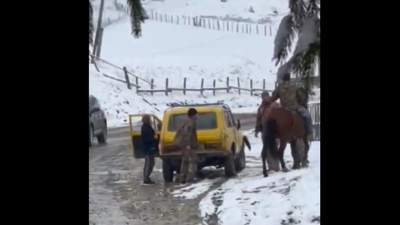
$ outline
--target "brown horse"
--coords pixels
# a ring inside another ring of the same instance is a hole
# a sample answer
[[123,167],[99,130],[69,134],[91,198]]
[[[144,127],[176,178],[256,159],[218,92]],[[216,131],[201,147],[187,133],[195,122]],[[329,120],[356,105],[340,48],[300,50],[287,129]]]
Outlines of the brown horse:
[[[266,122],[263,127],[266,131],[266,135],[263,137],[264,143],[262,151],[263,171],[264,178],[268,176],[265,163],[267,155],[267,151],[269,151],[271,156],[279,159],[284,172],[288,171],[284,159],[284,153],[287,143],[290,143],[292,152],[292,156],[294,160],[293,169],[298,169],[309,166],[307,157],[310,146],[310,144],[307,140],[307,136],[305,128],[305,121],[299,114],[295,114],[284,108],[275,108],[272,109]],[[279,150],[277,144],[276,139],[277,137],[280,141]]]

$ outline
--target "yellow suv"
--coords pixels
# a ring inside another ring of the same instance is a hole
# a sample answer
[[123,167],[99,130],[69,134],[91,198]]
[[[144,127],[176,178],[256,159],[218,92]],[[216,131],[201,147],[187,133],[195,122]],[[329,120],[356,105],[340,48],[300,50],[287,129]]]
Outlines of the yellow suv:
[[[246,164],[245,153],[245,145],[250,149],[251,147],[248,138],[239,131],[241,125],[239,119],[235,122],[231,111],[228,105],[222,103],[206,104],[184,105],[174,104],[164,112],[163,120],[161,125],[161,120],[152,114],[152,125],[156,132],[159,139],[159,150],[157,155],[162,159],[163,178],[167,182],[172,182],[174,171],[180,173],[181,155],[181,151],[172,145],[178,127],[187,116],[187,112],[189,108],[196,108],[198,114],[197,123],[198,149],[196,149],[198,160],[198,170],[210,166],[214,166],[218,168],[224,167],[226,176],[230,177],[244,169]],[[135,115],[130,115],[130,126],[131,130],[130,134],[133,151],[135,158],[143,158],[143,154],[141,148],[140,123],[134,123],[134,117],[140,118],[143,114],[137,114]]]

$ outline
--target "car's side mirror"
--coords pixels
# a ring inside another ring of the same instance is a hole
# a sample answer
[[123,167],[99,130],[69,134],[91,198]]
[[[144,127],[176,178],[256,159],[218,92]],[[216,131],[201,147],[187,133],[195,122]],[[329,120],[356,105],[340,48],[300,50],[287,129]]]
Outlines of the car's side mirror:
[[241,124],[239,118],[237,121],[236,128],[239,130],[241,128]]

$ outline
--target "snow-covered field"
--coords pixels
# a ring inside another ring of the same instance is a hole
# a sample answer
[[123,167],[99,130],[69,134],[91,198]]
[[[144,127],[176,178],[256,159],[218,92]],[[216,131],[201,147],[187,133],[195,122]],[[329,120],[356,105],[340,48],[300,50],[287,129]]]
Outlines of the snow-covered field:
[[[271,174],[268,178],[264,178],[262,174],[262,163],[260,158],[262,145],[261,140],[252,137],[252,134],[248,134],[252,147],[251,151],[246,150],[247,164],[245,170],[238,174],[238,178],[232,178],[222,184],[219,188],[208,193],[202,200],[199,205],[201,216],[206,220],[210,219],[214,215],[218,215],[220,225],[241,225],[245,224],[249,225],[270,224],[294,224],[309,225],[319,221],[320,213],[320,142],[313,142],[309,153],[310,167],[306,169],[297,170],[286,173],[280,172]],[[213,180],[204,180],[204,181],[194,184],[183,189],[179,189],[172,193],[176,197],[181,197],[189,199],[194,198],[208,191],[212,184],[219,181]],[[290,147],[286,147],[285,158],[290,169],[293,161],[290,152]]]
[[164,13],[172,15],[182,15],[194,17],[195,16],[213,18],[243,22],[269,23],[274,24],[287,12],[287,0],[227,0],[225,3],[220,0],[203,0],[199,1],[187,0],[142,0],[144,7],[149,11],[153,10],[159,13]]
[[[115,22],[123,18],[127,17],[127,14],[124,12],[118,11],[115,6],[114,1],[116,0],[105,0],[104,3],[104,9],[102,19],[102,26],[106,26],[110,25],[110,22]],[[101,0],[92,0],[93,12],[93,20],[94,22],[96,28],[100,9],[100,4]],[[126,1],[122,1],[120,0],[121,3],[126,4]]]
[[[242,87],[249,87],[251,78],[255,88],[262,88],[263,79],[266,79],[266,88],[271,90],[274,86],[275,75],[272,73],[275,69],[270,60],[272,53],[272,45],[266,45],[265,42],[273,42],[272,38],[255,36],[249,37],[245,35],[179,26],[148,21],[143,26],[143,37],[135,40],[130,34],[130,21],[126,19],[105,29],[103,38],[102,57],[110,62],[119,66],[127,66],[128,70],[143,79],[147,80],[154,79],[155,88],[165,89],[165,79],[169,78],[169,87],[183,88],[183,78],[187,77],[187,88],[200,88],[200,80],[204,79],[204,87],[211,87],[215,78],[217,87],[224,87],[228,76],[231,83],[236,86],[238,76]],[[247,92],[240,95],[235,90],[228,94],[224,91],[217,91],[216,96],[212,96],[212,91],[204,92],[202,96],[199,92],[189,92],[185,95],[181,92],[172,92],[167,96],[163,93],[157,93],[152,96],[148,94],[137,95],[135,90],[128,90],[125,84],[103,77],[102,73],[124,80],[126,80],[122,71],[106,64],[98,63],[100,74],[90,65],[90,93],[98,97],[106,111],[110,126],[119,126],[126,122],[128,113],[161,113],[167,108],[166,103],[181,101],[192,103],[214,102],[223,100],[231,106],[235,112],[255,112],[257,106],[260,101],[259,97],[253,97]],[[151,85],[139,80],[139,85],[144,89],[149,89]],[[131,77],[132,84],[135,78]]]
[[[102,58],[120,67],[126,66],[130,72],[147,81],[154,79],[155,89],[165,89],[165,79],[169,78],[169,87],[182,88],[184,78],[187,78],[187,88],[200,88],[201,79],[204,79],[204,87],[211,87],[214,79],[217,87],[226,87],[227,77],[231,85],[236,86],[239,77],[241,87],[250,88],[250,79],[253,79],[253,88],[263,88],[263,79],[265,79],[266,89],[272,90],[274,86],[276,68],[271,61],[273,49],[273,37],[256,36],[220,31],[208,30],[191,27],[147,21],[143,26],[143,36],[139,39],[134,39],[131,34],[130,21],[127,17],[107,27],[104,32],[101,54]],[[167,96],[163,93],[156,93],[152,95],[145,93],[138,95],[134,88],[130,91],[125,84],[106,78],[102,74],[125,80],[122,70],[117,69],[102,62],[98,62],[99,72],[94,69],[93,65],[89,66],[90,93],[96,96],[100,101],[107,114],[109,126],[121,126],[127,122],[128,114],[139,113],[152,113],[161,115],[169,102],[208,103],[223,100],[236,112],[255,112],[260,100],[258,96],[250,96],[249,92],[242,92],[241,96],[234,89],[230,93],[218,90],[215,97],[210,90],[201,94],[197,92],[189,92],[185,95],[181,92],[172,92]],[[205,0],[200,3],[196,1],[176,0],[166,0],[164,1],[150,1],[145,5],[158,11],[169,8],[177,15],[181,12],[190,12],[187,7],[197,9],[199,13],[218,15],[240,14],[242,9],[251,4],[255,10],[259,7],[265,10],[261,14],[268,13],[273,7],[285,8],[286,2],[276,0],[267,2],[259,0],[244,1],[240,0],[224,2]],[[104,18],[109,17],[118,17],[122,14],[115,9],[114,0],[105,0]],[[97,17],[100,0],[94,0],[94,16]],[[150,84],[139,80],[140,89],[150,89]],[[133,75],[130,83],[136,83]],[[119,3],[126,4],[126,1],[118,0]]]

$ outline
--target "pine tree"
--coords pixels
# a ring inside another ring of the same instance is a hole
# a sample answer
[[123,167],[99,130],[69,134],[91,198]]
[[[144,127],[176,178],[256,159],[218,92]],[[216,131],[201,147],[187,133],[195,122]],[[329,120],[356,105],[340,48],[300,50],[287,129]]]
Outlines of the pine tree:
[[[139,38],[141,35],[141,24],[145,19],[144,15],[145,15],[143,6],[142,5],[140,0],[127,0],[127,5],[129,9],[131,22],[131,27],[132,33],[135,38]],[[93,44],[93,34],[94,30],[93,19],[93,9],[91,0],[89,0],[89,45]]]
[[[302,81],[304,89],[307,93],[307,97],[311,92],[311,77],[315,75],[317,63],[319,62],[320,56],[320,0],[289,0],[289,14],[282,18],[276,35],[274,41],[274,52],[273,59],[276,63],[276,66],[280,65],[277,74],[277,80],[279,81],[284,74],[289,72],[295,74],[297,78]],[[292,56],[289,60],[285,61],[291,51],[294,39],[297,33],[298,40]]]

